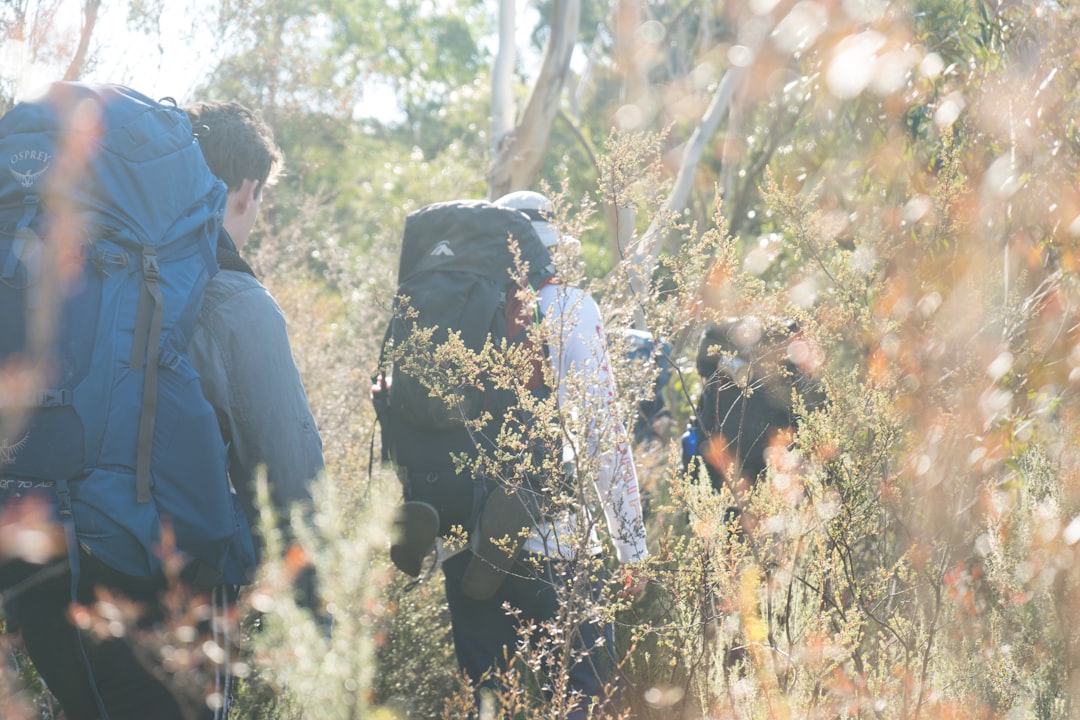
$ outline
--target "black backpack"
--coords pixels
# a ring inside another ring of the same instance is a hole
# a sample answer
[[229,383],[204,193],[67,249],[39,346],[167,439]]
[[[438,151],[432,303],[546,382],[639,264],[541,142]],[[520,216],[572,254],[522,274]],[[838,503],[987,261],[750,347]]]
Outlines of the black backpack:
[[[384,459],[393,460],[407,500],[427,502],[439,512],[439,534],[447,534],[454,525],[471,528],[485,489],[483,480],[455,470],[454,456],[476,457],[482,448],[493,449],[504,415],[515,400],[514,392],[494,390],[484,377],[473,374],[456,359],[433,355],[453,334],[471,353],[479,352],[489,340],[494,344],[526,342],[528,324],[539,319],[536,310],[522,307],[517,295],[519,270],[528,268],[523,279],[535,291],[555,275],[550,255],[524,213],[482,201],[450,201],[427,206],[406,217],[393,313],[388,326],[373,394],[380,426]],[[425,363],[438,362],[439,376],[453,382],[451,397],[433,394],[428,384],[408,371],[405,351],[412,349]],[[484,425],[477,422],[483,412],[492,416]]]
[[697,409],[697,455],[704,457],[711,482],[716,489],[735,479],[725,477],[733,468],[735,475],[753,483],[766,468],[766,451],[775,434],[796,425],[798,420],[791,406],[791,395],[793,387],[811,407],[818,401],[812,379],[805,376],[787,359],[787,345],[797,331],[793,324],[782,320],[756,318],[747,316],[727,319],[709,326],[700,341],[696,363],[703,386]]

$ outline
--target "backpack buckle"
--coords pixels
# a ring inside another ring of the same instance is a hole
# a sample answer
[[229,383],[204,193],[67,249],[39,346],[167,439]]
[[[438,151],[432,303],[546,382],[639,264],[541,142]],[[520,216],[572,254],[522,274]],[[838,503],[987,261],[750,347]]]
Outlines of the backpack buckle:
[[63,520],[72,517],[73,513],[69,486],[66,481],[60,481],[56,483],[56,497],[57,503],[56,505],[58,514]]
[[172,350],[166,349],[162,351],[159,360],[159,366],[175,371],[182,361],[182,356]]
[[160,271],[158,261],[156,255],[150,248],[145,248],[143,255],[143,271],[145,279],[150,282],[157,282],[160,278]]
[[70,389],[39,389],[37,392],[36,405],[42,408],[59,407],[72,404]]

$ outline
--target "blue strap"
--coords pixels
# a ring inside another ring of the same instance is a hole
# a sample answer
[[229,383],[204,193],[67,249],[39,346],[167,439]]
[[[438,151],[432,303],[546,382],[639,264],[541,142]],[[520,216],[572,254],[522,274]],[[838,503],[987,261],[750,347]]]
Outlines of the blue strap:
[[[218,234],[228,237],[223,229],[219,229],[216,218],[212,221],[209,221],[203,230],[202,236],[199,243],[199,250],[203,257],[205,265],[208,269],[208,274],[212,277],[218,270],[217,254]],[[216,234],[211,232],[212,227],[219,230]]]
[[15,228],[15,236],[9,253],[0,276],[4,280],[9,281],[13,279],[23,252],[26,242],[37,239],[37,235],[29,225],[37,214],[40,200],[36,194],[28,194],[24,199],[24,211]]
[[[64,530],[71,574],[70,599],[72,604],[78,604],[78,591],[80,575],[79,548],[68,483],[65,478],[56,482],[57,494],[57,508]],[[109,716],[103,700],[97,687],[90,661],[84,645],[82,632],[76,623],[72,623],[76,636],[89,683],[101,720],[108,720]]]
[[21,235],[30,230],[30,224],[33,219],[37,215],[40,204],[40,200],[38,194],[27,194],[24,198],[24,207],[23,214],[16,226],[16,234]]

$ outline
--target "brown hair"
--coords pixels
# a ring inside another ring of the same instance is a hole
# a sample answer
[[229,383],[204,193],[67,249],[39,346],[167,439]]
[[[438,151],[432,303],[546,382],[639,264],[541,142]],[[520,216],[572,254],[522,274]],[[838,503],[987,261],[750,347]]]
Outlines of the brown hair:
[[189,118],[207,164],[213,173],[225,183],[229,190],[237,190],[246,178],[259,181],[259,191],[264,186],[273,184],[283,168],[284,158],[274,139],[272,131],[261,116],[235,101],[227,102],[200,102],[184,108]]

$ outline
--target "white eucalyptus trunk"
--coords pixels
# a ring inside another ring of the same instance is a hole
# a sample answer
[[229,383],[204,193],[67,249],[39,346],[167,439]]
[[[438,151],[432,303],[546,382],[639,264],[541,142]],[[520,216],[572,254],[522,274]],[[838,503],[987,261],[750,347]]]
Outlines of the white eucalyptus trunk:
[[[567,80],[571,56],[577,39],[580,19],[580,0],[553,0],[550,25],[551,31],[539,74],[515,128],[500,138],[494,155],[489,184],[491,197],[498,197],[510,191],[530,188],[534,183],[545,156],[553,123],[559,109],[560,96]],[[506,39],[501,34],[500,45]]]

